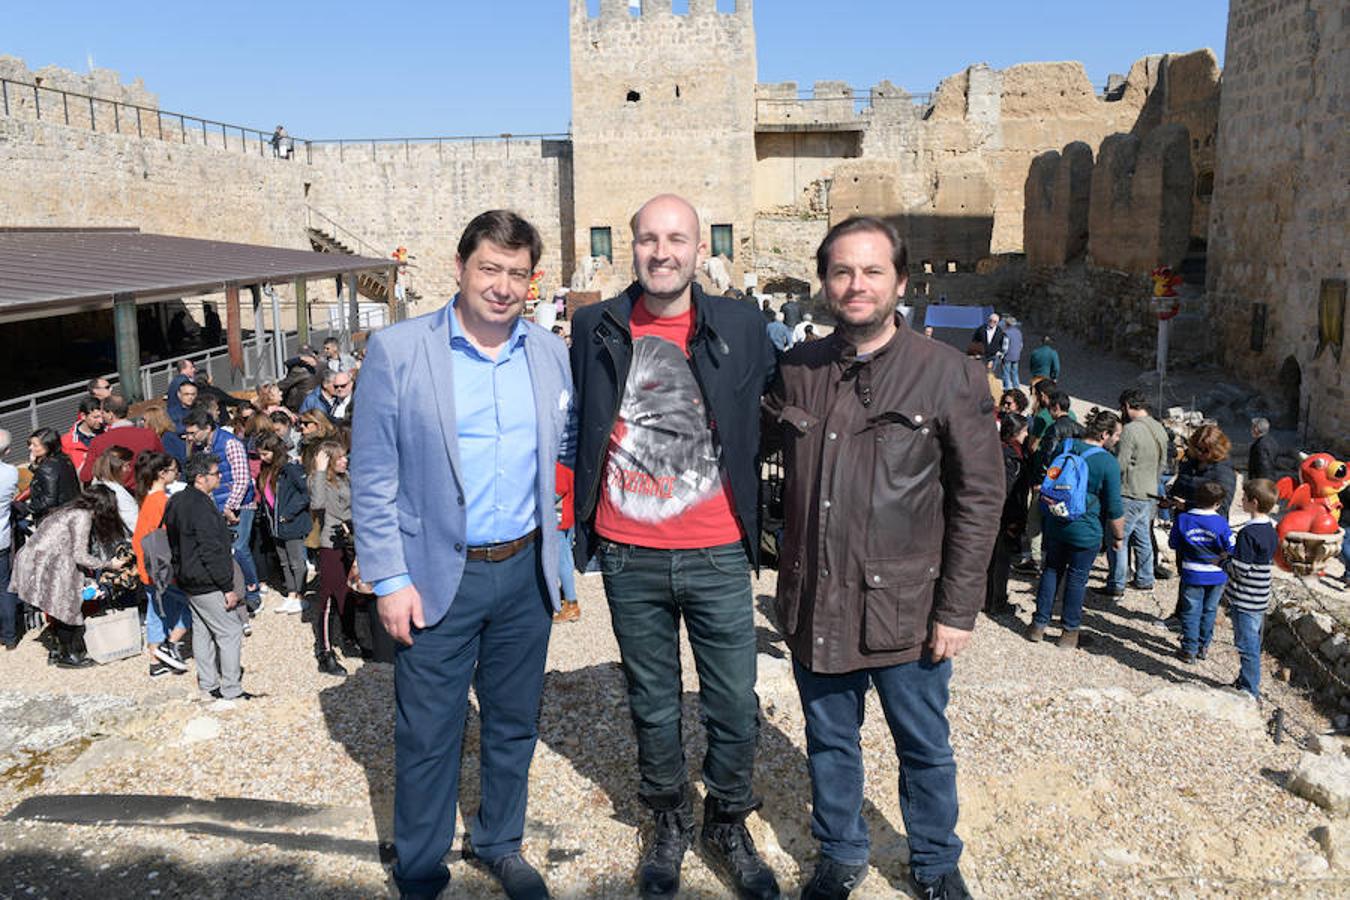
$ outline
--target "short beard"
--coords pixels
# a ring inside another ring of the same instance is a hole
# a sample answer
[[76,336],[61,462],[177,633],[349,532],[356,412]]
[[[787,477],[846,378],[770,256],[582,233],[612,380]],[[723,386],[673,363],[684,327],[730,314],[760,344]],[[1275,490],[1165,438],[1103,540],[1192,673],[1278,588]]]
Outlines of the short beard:
[[861,323],[850,323],[840,318],[836,319],[835,330],[849,343],[857,346],[877,337],[885,331],[894,315],[893,311],[891,314]]

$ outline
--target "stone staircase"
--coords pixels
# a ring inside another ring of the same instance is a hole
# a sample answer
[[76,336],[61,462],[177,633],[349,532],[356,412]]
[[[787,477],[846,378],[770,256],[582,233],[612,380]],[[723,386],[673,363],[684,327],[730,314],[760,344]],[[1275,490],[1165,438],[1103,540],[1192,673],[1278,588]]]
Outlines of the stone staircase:
[[[320,228],[311,225],[306,228],[307,235],[313,249],[318,252],[355,255],[355,251],[334,235]],[[384,276],[361,272],[358,276],[358,294],[383,303],[390,303],[393,298],[389,297],[388,284]],[[421,299],[420,293],[411,288],[405,288],[406,300],[410,305]]]

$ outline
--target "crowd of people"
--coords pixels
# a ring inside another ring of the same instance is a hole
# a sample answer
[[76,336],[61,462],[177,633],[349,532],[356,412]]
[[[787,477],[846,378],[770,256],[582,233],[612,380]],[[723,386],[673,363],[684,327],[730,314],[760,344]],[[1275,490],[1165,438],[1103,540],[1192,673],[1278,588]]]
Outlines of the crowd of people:
[[[239,679],[241,644],[265,607],[279,614],[309,614],[318,670],[338,677],[347,673],[339,658],[373,655],[376,633],[358,626],[358,611],[370,598],[354,560],[348,455],[353,387],[360,361],[331,338],[318,349],[303,345],[280,382],[260,385],[249,399],[219,390],[188,358],[177,362],[165,396],[140,407],[134,419],[128,403],[102,377],[91,380],[68,432],[40,428],[29,437],[29,476],[22,490],[16,468],[0,464],[0,499],[7,510],[0,539],[0,640],[12,651],[21,637],[25,606],[41,611],[50,664],[74,669],[93,665],[80,640],[86,617],[111,609],[137,607],[143,610],[149,676],[186,673],[195,659],[199,688],[222,699],[248,698]],[[273,586],[260,576],[271,572]]]

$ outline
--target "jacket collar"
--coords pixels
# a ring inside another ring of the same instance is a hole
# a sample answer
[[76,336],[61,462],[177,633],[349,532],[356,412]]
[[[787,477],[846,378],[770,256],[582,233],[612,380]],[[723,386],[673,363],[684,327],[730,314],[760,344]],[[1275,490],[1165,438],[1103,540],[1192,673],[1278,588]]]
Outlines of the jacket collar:
[[[897,330],[890,340],[884,345],[871,353],[868,359],[873,360],[901,350],[912,337],[910,330],[902,315],[897,311],[895,315]],[[825,340],[830,341],[830,355],[847,368],[857,362],[857,348],[843,337],[837,327]]]
[[[608,318],[627,335],[631,336],[631,317],[636,304],[640,302],[643,295],[643,288],[639,282],[635,281],[621,293],[608,302],[603,315]],[[694,312],[694,336],[698,335],[706,330],[712,331],[710,310],[711,306],[707,295],[696,281],[691,286],[691,302]]]

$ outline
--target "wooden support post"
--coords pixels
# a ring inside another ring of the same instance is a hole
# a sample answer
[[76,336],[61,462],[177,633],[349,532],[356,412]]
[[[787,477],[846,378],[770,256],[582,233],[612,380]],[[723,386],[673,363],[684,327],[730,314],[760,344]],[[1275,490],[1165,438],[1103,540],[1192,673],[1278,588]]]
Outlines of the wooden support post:
[[387,321],[393,323],[401,320],[401,304],[397,297],[396,292],[398,277],[398,270],[396,266],[392,266],[387,270],[386,281],[387,300],[388,312]]
[[236,376],[241,375],[244,367],[243,356],[240,300],[238,284],[228,284],[226,288],[226,302],[227,320],[226,324],[228,353],[232,369]]
[[348,345],[346,349],[350,352],[352,336],[360,330],[358,279],[357,274],[349,271],[346,275],[346,293],[349,306],[348,326]]
[[116,294],[114,298],[113,313],[117,364],[120,386],[119,391],[129,403],[135,403],[144,399],[140,375],[140,353],[137,305],[133,294]]
[[295,283],[296,307],[296,317],[298,340],[300,344],[308,343],[310,339],[309,312],[307,297],[307,282],[302,278],[298,278]]
[[253,347],[254,365],[253,369],[255,378],[258,383],[263,382],[263,356],[264,346],[263,339],[265,331],[263,324],[261,285],[254,284],[249,286],[252,304],[253,320]]

